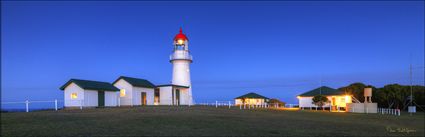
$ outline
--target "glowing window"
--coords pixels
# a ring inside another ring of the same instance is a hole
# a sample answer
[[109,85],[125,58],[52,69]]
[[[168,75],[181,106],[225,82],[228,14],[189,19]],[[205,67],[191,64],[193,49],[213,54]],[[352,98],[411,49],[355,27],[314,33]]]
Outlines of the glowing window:
[[71,99],[77,99],[78,95],[77,97],[77,93],[71,93]]
[[120,92],[120,97],[124,97],[126,94],[125,89],[121,89]]

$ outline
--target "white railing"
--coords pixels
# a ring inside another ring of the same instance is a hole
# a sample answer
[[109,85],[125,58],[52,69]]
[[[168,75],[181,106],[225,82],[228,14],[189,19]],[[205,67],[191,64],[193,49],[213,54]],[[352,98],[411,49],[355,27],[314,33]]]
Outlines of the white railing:
[[382,108],[378,108],[378,113],[382,114],[385,115],[383,114],[393,115],[400,116],[401,112],[400,109],[396,109]]
[[275,108],[279,108],[279,106],[276,102],[276,104],[262,103],[251,104],[243,103],[244,104],[240,104],[239,107],[241,109],[248,109],[263,108],[269,108],[273,107]]
[[61,101],[60,101],[56,99],[55,100],[43,101],[31,101],[27,100],[25,101],[9,102],[1,102],[1,104],[2,106],[8,104],[25,104],[25,112],[29,112],[30,108],[30,104],[35,103],[54,103],[54,108],[56,112],[58,109],[58,102],[63,102]]
[[361,103],[358,99],[353,96],[351,96],[352,100],[352,102],[357,103]]
[[285,104],[285,107],[288,108],[294,108],[299,107],[299,104]]
[[208,106],[213,106],[217,108],[220,107],[224,107],[222,106],[227,107],[230,109],[232,106],[236,106],[235,105],[233,101],[216,101],[212,103],[205,102],[207,103],[198,103],[195,105]]
[[288,104],[285,106],[280,106],[279,103],[260,103],[250,104],[246,103],[242,104],[235,104],[235,102],[233,101],[216,101],[212,103],[205,102],[207,103],[198,103],[195,105],[206,106],[210,106],[218,108],[219,107],[228,107],[230,110],[230,108],[235,106],[239,106],[239,109],[247,109],[264,108],[279,108],[288,106],[291,108],[293,108],[299,105],[297,104]]
[[192,60],[192,57],[189,52],[185,51],[179,51],[177,52],[176,50],[176,52],[170,55],[170,60],[175,60],[179,59],[188,60]]

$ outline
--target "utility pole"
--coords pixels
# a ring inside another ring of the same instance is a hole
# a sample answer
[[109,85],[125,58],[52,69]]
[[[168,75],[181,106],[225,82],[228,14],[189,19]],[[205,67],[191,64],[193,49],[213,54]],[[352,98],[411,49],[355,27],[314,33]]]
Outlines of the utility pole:
[[320,87],[319,92],[320,90],[320,95],[323,95],[321,94],[322,90],[321,92],[322,84],[322,73],[320,76]]
[[412,72],[412,62],[410,62],[410,100],[409,105],[413,105],[413,87]]

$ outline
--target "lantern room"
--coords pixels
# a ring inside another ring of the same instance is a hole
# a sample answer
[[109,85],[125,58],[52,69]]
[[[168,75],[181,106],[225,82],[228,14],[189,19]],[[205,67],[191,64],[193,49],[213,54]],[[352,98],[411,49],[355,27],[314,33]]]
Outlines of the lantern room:
[[182,28],[180,28],[179,33],[180,34],[177,34],[174,38],[173,42],[174,48],[174,50],[188,50],[188,39],[186,35],[184,34],[183,33]]

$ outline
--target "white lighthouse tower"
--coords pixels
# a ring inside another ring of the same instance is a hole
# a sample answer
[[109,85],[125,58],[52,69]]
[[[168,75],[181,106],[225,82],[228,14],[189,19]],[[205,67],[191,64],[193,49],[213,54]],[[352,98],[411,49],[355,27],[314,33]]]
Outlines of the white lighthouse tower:
[[173,65],[172,84],[175,85],[187,86],[188,87],[186,93],[187,94],[183,94],[179,97],[182,99],[182,104],[183,102],[187,102],[183,104],[189,103],[186,105],[191,105],[193,102],[191,86],[190,71],[190,63],[192,63],[192,57],[190,54],[188,47],[188,39],[186,35],[182,33],[182,28],[180,28],[179,34],[177,34],[174,38],[173,42],[174,48],[173,52],[170,56],[170,61]]

